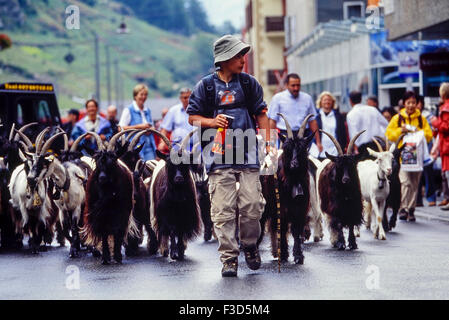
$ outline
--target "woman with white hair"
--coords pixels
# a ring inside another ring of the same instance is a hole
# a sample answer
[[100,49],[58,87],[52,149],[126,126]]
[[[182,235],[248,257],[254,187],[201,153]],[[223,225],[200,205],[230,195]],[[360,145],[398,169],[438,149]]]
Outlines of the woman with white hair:
[[[153,120],[151,114],[151,110],[145,106],[145,102],[148,96],[148,87],[143,84],[139,84],[134,87],[133,94],[134,99],[133,104],[123,110],[118,126],[123,130],[132,129],[136,129],[143,130],[153,128]],[[156,147],[155,140],[152,134],[150,132],[149,134],[142,136],[139,142],[143,147],[140,153],[141,158],[146,161],[151,160],[156,158]]]
[[[329,91],[323,91],[317,99],[316,106],[319,112],[316,119],[319,129],[323,130],[332,134],[344,149],[348,143],[348,135],[344,117],[339,113],[335,97]],[[321,153],[315,146],[311,150],[311,154],[320,160],[324,160],[326,157],[326,152],[331,155],[337,156],[338,152],[333,142],[325,135],[320,132],[321,142],[323,149]]]

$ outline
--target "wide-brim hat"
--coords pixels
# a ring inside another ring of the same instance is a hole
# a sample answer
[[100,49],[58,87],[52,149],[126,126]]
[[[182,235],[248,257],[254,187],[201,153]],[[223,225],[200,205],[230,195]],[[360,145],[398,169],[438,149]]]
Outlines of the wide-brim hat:
[[243,42],[235,36],[230,35],[226,35],[214,42],[214,64],[216,65],[217,63],[227,61],[233,58],[240,53],[245,54],[251,50],[251,46]]

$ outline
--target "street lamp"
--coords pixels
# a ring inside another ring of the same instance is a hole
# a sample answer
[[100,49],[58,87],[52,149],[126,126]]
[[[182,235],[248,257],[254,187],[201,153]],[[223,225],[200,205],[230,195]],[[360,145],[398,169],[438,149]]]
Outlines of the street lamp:
[[120,25],[119,24],[119,28],[116,31],[117,34],[125,34],[129,33],[129,29],[128,29],[126,24],[124,20],[125,20],[123,16],[122,19],[122,21]]

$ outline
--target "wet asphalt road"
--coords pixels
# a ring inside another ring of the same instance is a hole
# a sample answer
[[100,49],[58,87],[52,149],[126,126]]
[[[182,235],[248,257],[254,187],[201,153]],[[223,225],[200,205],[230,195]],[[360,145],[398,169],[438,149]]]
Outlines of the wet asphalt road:
[[[261,246],[262,266],[257,272],[248,269],[241,254],[238,278],[222,278],[220,273],[221,267],[218,256],[216,241],[205,243],[199,238],[187,248],[185,261],[179,262],[158,256],[148,256],[143,245],[139,257],[125,258],[122,265],[102,266],[100,260],[84,253],[80,259],[68,259],[68,247],[60,248],[55,245],[47,252],[34,256],[27,249],[17,252],[0,254],[0,299],[159,299],[176,300],[180,299],[199,300],[207,299],[222,300],[258,299],[291,300],[314,299],[449,299],[449,224],[419,219],[415,224],[400,222],[394,232],[387,234],[387,241],[374,240],[371,233],[363,228],[361,236],[358,240],[359,250],[339,252],[331,248],[327,234],[321,243],[305,243],[305,264],[301,266],[293,264],[291,256],[289,262],[282,265],[281,273],[277,273],[277,261],[271,257],[267,236]],[[71,281],[76,274],[71,270],[79,270],[79,289],[68,290],[66,282],[72,285],[77,282]]]

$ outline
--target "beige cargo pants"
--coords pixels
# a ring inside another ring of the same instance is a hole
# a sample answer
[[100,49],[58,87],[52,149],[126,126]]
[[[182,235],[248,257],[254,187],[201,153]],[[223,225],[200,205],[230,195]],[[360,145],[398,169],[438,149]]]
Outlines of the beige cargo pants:
[[406,209],[408,212],[411,209],[415,209],[417,196],[419,185],[420,180],[422,172],[408,172],[400,170],[399,174],[399,178],[401,183],[401,209]]
[[[209,191],[211,199],[211,218],[214,225],[215,234],[218,238],[219,244],[218,250],[221,255],[219,259],[223,262],[239,256],[239,245],[236,239],[236,232],[237,212],[239,215],[238,219],[239,225],[239,238],[243,248],[244,247],[256,244],[257,240],[261,232],[260,221],[265,205],[265,199],[263,198],[258,169],[234,169],[230,168],[215,170],[209,174]],[[236,182],[240,182],[237,190]]]

